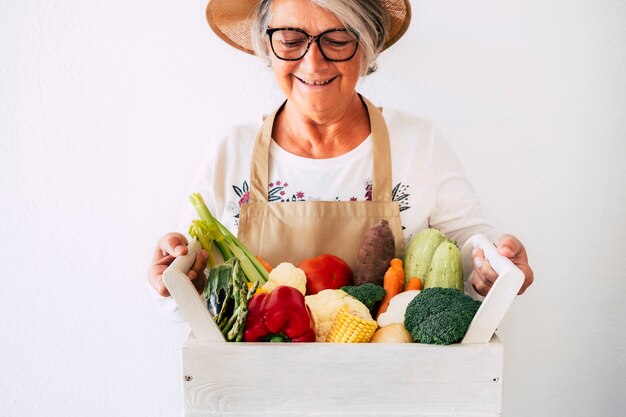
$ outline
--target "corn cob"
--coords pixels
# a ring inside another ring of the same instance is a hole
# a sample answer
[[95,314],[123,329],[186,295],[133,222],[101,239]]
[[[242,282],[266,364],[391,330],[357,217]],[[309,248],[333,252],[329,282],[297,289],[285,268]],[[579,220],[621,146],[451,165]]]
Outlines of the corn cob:
[[377,329],[377,322],[369,318],[363,318],[351,312],[348,305],[344,303],[335,317],[326,341],[328,342],[351,343],[368,343]]

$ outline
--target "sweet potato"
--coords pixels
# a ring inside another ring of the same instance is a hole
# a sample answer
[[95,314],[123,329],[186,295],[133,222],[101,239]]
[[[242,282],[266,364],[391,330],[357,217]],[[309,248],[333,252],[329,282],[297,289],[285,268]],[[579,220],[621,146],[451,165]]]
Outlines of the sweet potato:
[[391,259],[395,258],[395,241],[394,236],[386,220],[382,220],[370,228],[363,238],[357,257],[354,270],[354,281],[356,286],[365,283],[372,283],[383,286],[384,275],[389,267]]

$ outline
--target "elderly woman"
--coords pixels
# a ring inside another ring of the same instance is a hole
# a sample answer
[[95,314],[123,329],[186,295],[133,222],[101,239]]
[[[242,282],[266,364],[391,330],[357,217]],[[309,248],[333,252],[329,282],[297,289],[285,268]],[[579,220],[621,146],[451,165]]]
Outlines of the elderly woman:
[[[403,35],[410,21],[409,0],[248,0],[242,1],[210,0],[207,9],[208,22],[218,36],[234,47],[267,59],[286,101],[263,121],[262,126],[248,125],[235,128],[209,152],[193,190],[202,194],[210,210],[254,252],[272,263],[287,261],[297,264],[303,259],[330,252],[351,263],[355,259],[362,236],[374,224],[383,218],[388,221],[396,239],[397,253],[401,254],[405,244],[414,234],[427,227],[436,227],[461,245],[474,233],[495,237],[464,174],[452,151],[431,122],[389,108],[379,109],[356,91],[358,79],[375,70],[375,58]],[[175,257],[185,254],[187,240],[183,233],[167,233],[159,240],[149,271],[149,282],[160,295],[168,296],[161,274]],[[533,282],[533,276],[523,244],[512,235],[504,235],[495,240],[499,252],[508,257],[526,274],[521,293]],[[486,294],[497,276],[479,251],[474,253],[475,263],[470,285],[479,294]],[[189,275],[199,290],[203,287],[207,253],[201,250]],[[189,204],[182,212],[180,232],[185,231],[196,214]]]

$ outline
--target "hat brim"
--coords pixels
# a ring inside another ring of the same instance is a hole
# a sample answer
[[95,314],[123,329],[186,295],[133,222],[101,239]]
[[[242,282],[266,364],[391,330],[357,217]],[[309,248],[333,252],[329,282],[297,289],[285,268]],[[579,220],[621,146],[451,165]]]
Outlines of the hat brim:
[[[206,18],[211,29],[224,41],[230,45],[246,53],[254,54],[250,31],[253,21],[253,14],[259,0],[209,0],[206,10]],[[408,0],[381,0],[382,5],[387,11],[390,17],[390,27],[388,39],[384,45],[383,50],[387,49],[401,38],[408,29],[411,18],[411,8]]]

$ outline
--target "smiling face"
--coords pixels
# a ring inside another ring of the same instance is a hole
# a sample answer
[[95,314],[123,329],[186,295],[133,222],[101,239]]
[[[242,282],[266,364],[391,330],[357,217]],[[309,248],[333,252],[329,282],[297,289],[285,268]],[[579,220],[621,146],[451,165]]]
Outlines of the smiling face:
[[[360,70],[360,48],[351,60],[342,62],[335,62],[327,61],[322,55],[317,44],[312,42],[306,55],[298,61],[288,61],[280,60],[272,53],[267,39],[272,67],[279,86],[288,99],[288,105],[293,105],[301,113],[305,115],[327,114],[347,108],[353,101],[356,93],[355,88],[359,78]],[[272,15],[269,27],[274,28],[284,27],[299,28],[314,36],[330,29],[344,27],[341,23],[333,14],[306,0],[274,0],[271,7]]]

